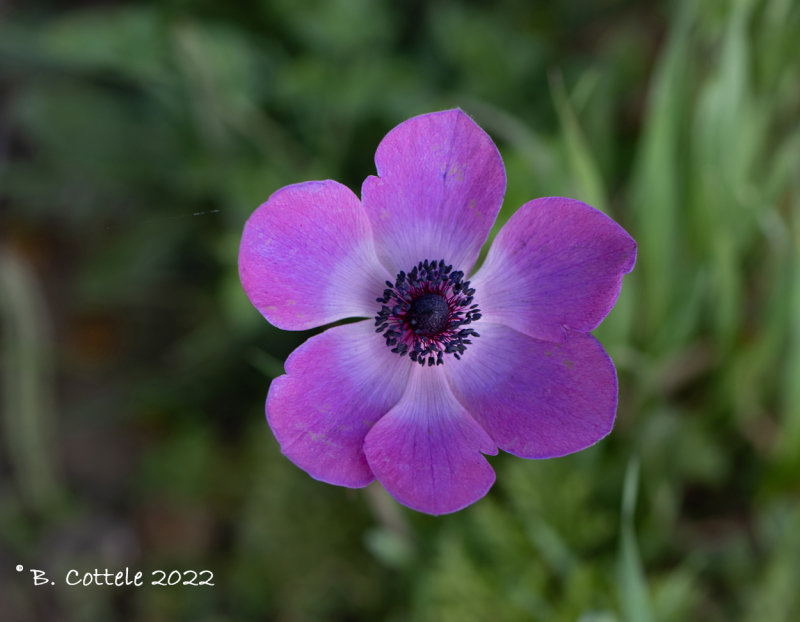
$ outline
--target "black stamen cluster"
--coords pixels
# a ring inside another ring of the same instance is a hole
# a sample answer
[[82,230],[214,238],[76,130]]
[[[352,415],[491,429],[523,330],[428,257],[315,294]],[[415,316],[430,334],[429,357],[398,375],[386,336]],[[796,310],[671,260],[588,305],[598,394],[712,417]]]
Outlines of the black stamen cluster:
[[[394,352],[402,356],[407,354],[413,361],[430,366],[443,364],[444,354],[451,354],[458,360],[471,342],[470,337],[480,337],[473,328],[461,328],[482,317],[477,304],[473,303],[474,289],[470,288],[470,282],[463,280],[463,271],[453,271],[451,265],[446,265],[444,260],[434,261],[423,260],[408,273],[401,270],[394,283],[387,281],[383,296],[375,300],[383,305],[375,318],[376,332],[384,332],[387,346]],[[447,319],[440,317],[444,312],[441,303],[437,298],[447,304]],[[423,317],[424,313],[435,313],[437,317],[433,320]]]

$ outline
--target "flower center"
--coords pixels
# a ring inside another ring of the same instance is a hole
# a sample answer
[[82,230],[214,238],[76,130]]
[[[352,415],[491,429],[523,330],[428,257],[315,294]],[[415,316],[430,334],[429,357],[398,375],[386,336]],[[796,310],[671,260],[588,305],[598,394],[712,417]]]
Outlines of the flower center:
[[375,318],[376,332],[382,333],[391,351],[403,356],[407,354],[413,361],[429,366],[443,364],[445,354],[451,354],[458,360],[471,342],[470,337],[480,337],[474,329],[464,327],[481,318],[480,308],[473,301],[475,290],[470,288],[470,282],[463,280],[464,272],[453,271],[451,265],[446,265],[444,260],[436,261],[424,260],[407,273],[400,271],[394,283],[387,281],[383,296],[375,300],[383,305]]
[[413,300],[407,315],[409,324],[416,334],[428,336],[440,333],[448,325],[450,310],[446,299],[440,294],[432,293],[423,295]]

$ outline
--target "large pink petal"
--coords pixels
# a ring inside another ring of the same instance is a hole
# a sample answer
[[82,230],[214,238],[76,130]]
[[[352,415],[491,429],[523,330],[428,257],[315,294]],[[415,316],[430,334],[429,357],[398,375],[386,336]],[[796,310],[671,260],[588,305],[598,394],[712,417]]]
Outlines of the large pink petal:
[[407,358],[392,353],[380,336],[375,334],[371,321],[363,321],[330,328],[305,342],[288,357],[286,364],[287,374],[276,378],[271,384],[266,406],[268,421],[285,455],[314,478],[332,484],[353,487],[364,486],[374,479],[362,449],[365,436],[375,422],[397,404],[403,393],[412,362]]
[[475,338],[460,361],[448,361],[445,366],[455,395],[484,428],[501,449],[524,458],[547,458],[565,455],[588,447],[607,435],[612,430],[617,404],[617,379],[613,363],[597,340],[589,334],[568,331],[563,342],[555,343],[536,340],[505,326],[481,322],[479,328],[480,338]]
[[378,176],[368,176],[362,187],[362,199],[373,227],[379,257],[393,274],[403,270],[408,271],[420,261],[443,259],[457,269],[469,273],[500,209],[506,186],[505,170],[498,151],[488,135],[461,110],[450,110],[414,117],[402,123],[389,132],[379,145],[375,158]]
[[588,332],[596,327],[612,308],[619,294],[623,275],[632,270],[636,255],[636,244],[623,228],[601,212],[576,200],[555,197],[536,199],[522,206],[501,229],[493,243],[484,265],[471,280],[484,317],[504,324],[533,337],[553,341],[563,341],[566,329]]
[[239,261],[240,278],[248,296],[256,308],[273,324],[282,329],[293,330],[307,329],[350,317],[373,317],[377,310],[376,297],[382,293],[385,281],[395,276],[387,273],[378,260],[375,253],[370,224],[358,199],[348,188],[334,181],[316,181],[287,186],[277,191],[253,213],[245,226],[240,248]]
[[379,481],[396,500],[416,510],[437,515],[456,511],[484,496],[494,482],[494,472],[482,454],[497,454],[496,446],[483,430],[454,398],[449,388],[441,367],[420,367],[415,365],[410,377],[407,390],[396,407],[376,423],[365,439],[364,449],[370,467]]

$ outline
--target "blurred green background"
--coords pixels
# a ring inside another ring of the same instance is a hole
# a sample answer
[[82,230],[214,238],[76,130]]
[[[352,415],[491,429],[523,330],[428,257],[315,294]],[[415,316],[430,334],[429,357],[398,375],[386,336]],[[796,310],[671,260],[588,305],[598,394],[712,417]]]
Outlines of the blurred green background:
[[[0,301],[2,380],[0,443],[0,601],[6,622],[60,621],[516,621],[643,622],[800,620],[800,36],[800,6],[793,0],[635,2],[631,0],[479,1],[263,0],[66,1],[0,3]],[[336,178],[358,191],[383,134],[411,115],[457,106],[464,108],[496,140],[507,166],[508,189],[501,223],[529,198],[554,194],[578,197],[610,213],[638,239],[639,260],[614,311],[597,332],[620,370],[620,405],[614,434],[586,452],[549,462],[491,457],[498,481],[485,499],[455,515],[433,518],[402,508],[375,487],[354,491],[317,483],[282,457],[262,414],[266,391],[288,354],[311,333],[284,333],[266,324],[241,291],[235,266],[241,229],[252,210],[280,186],[309,179]],[[62,580],[67,570],[214,570],[215,587],[67,588]],[[44,569],[59,585],[33,587],[29,568]]]

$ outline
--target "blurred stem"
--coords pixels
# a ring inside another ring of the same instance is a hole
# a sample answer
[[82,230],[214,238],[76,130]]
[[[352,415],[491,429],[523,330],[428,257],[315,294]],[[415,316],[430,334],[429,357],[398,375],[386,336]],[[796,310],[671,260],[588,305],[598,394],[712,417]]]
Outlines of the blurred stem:
[[786,301],[789,306],[789,324],[786,336],[788,344],[783,400],[784,414],[779,444],[779,457],[790,465],[800,465],[800,384],[798,380],[800,369],[800,249],[800,200],[796,200],[792,206],[792,233],[796,243],[790,258],[791,282]]
[[623,611],[623,618],[629,622],[652,622],[654,618],[650,604],[646,578],[637,544],[634,523],[634,513],[638,491],[640,463],[637,456],[632,456],[627,466],[623,487],[620,533],[620,546],[618,562],[618,583],[620,590],[619,598]]
[[558,167],[551,149],[540,136],[535,133],[524,121],[507,110],[478,99],[467,99],[465,108],[476,115],[476,119],[482,127],[486,128],[488,133],[511,145],[524,159],[533,172],[537,172],[544,178],[555,175]]
[[573,177],[578,185],[581,197],[588,203],[601,211],[608,213],[607,195],[601,175],[570,99],[561,73],[554,71],[549,74],[549,82],[554,105],[560,121],[563,140],[566,147],[567,159]]
[[55,498],[57,484],[53,466],[53,445],[51,438],[53,428],[52,371],[53,362],[50,323],[41,291],[35,275],[28,264],[10,247],[2,247],[0,251],[0,319],[3,337],[0,352],[2,364],[2,422],[7,454],[15,474],[24,500],[33,510],[41,510]]
[[402,551],[402,556],[405,560],[412,555],[415,547],[414,534],[401,508],[397,503],[377,482],[373,483],[365,488],[366,500],[374,516],[386,534],[390,535],[396,548]]
[[394,499],[376,482],[365,488],[367,501],[377,520],[383,527],[397,534],[405,540],[410,542],[413,536],[412,531],[400,507]]

